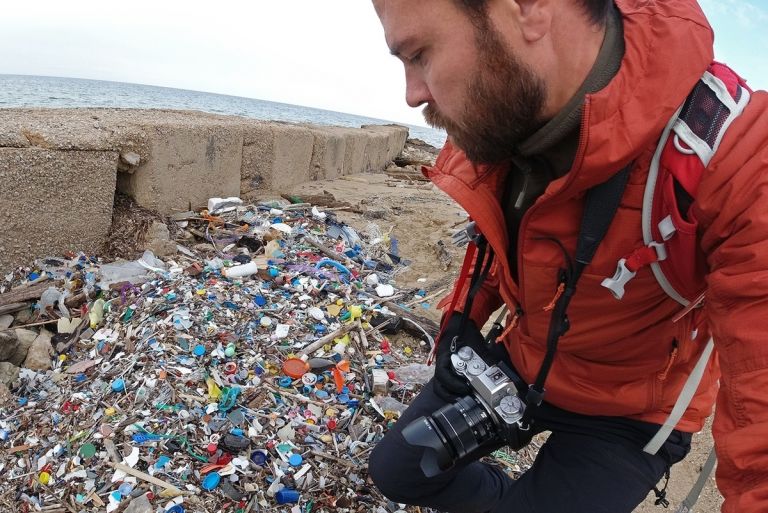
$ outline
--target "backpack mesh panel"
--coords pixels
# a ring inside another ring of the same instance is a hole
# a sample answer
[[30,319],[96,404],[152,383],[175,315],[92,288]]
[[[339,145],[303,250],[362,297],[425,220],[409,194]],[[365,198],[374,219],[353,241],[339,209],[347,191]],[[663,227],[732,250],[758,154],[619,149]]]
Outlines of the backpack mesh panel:
[[700,81],[684,104],[680,117],[697,136],[709,145],[710,149],[714,149],[717,138],[729,114],[729,110],[718,98],[714,92],[707,85]]

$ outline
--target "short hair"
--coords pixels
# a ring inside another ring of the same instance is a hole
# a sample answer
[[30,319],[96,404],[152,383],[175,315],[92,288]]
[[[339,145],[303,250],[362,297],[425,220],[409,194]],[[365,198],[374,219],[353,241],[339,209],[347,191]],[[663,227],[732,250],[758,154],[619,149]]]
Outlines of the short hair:
[[[609,15],[610,9],[613,4],[613,0],[575,0],[580,6],[584,13],[593,24],[598,25],[604,25]],[[454,0],[457,4],[465,10],[476,24],[485,25],[486,15],[488,0]]]

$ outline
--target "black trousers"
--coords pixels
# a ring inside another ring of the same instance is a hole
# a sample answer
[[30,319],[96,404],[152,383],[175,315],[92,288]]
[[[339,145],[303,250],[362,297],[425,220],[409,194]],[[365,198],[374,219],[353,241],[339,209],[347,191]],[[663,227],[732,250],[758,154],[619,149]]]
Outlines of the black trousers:
[[660,480],[671,465],[683,459],[690,450],[691,434],[674,431],[657,455],[644,454],[642,448],[658,430],[658,425],[624,418],[585,416],[566,411],[544,403],[536,416],[536,432],[550,431],[551,435],[540,450],[532,467],[517,480],[512,480],[501,468],[476,461],[496,449],[498,445],[460,461],[451,470],[427,479],[419,466],[425,449],[407,444],[401,433],[404,427],[417,418],[430,414],[446,404],[434,391],[430,381],[415,399],[399,420],[374,449],[369,459],[369,474],[382,493],[393,502],[430,507],[449,513],[628,513],[634,510]]

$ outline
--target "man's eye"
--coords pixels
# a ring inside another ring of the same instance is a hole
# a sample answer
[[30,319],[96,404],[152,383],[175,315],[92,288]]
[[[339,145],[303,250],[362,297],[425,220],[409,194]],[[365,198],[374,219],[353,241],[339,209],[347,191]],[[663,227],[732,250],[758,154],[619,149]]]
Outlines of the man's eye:
[[423,51],[420,51],[408,58],[409,63],[414,64],[418,64],[422,62],[423,58]]

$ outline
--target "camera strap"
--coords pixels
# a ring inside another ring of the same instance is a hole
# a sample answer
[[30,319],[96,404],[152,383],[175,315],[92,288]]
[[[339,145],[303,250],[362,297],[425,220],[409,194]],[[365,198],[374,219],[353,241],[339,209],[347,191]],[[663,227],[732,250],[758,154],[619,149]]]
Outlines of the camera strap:
[[528,429],[535,412],[543,400],[545,393],[544,384],[553,363],[559,338],[567,332],[570,326],[567,314],[567,309],[576,290],[576,285],[583,271],[591,262],[598,247],[604,238],[615,216],[625,189],[633,162],[606,181],[587,191],[584,210],[581,222],[575,257],[572,261],[568,258],[567,267],[561,272],[557,298],[553,303],[547,338],[547,346],[544,358],[534,383],[530,385],[525,398],[527,406],[520,423],[522,429]]

